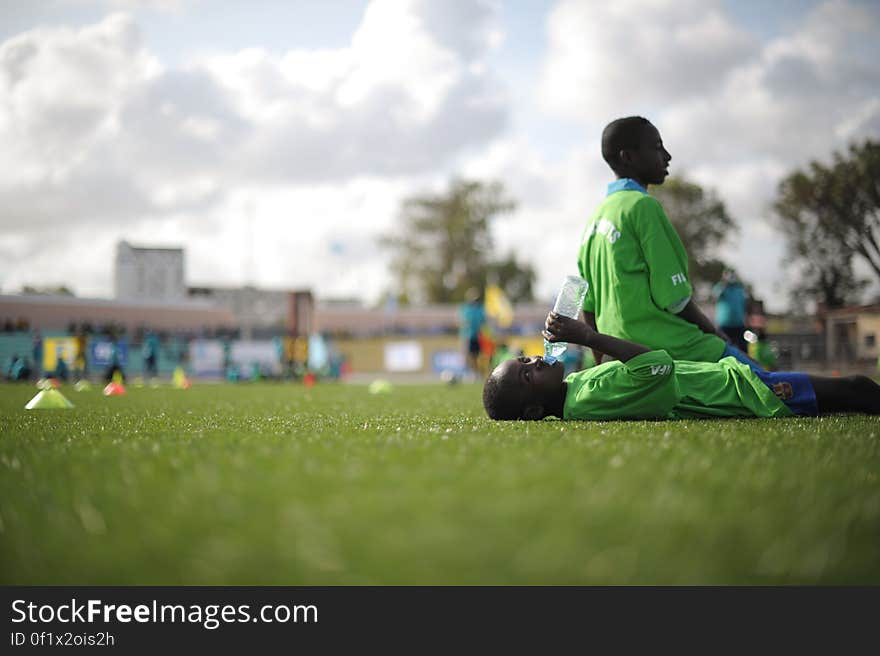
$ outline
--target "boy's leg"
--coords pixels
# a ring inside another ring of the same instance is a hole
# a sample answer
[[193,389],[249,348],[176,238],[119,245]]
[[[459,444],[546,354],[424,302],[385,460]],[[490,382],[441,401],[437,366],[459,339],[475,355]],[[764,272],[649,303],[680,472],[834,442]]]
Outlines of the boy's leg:
[[840,378],[823,377],[810,375],[809,379],[815,391],[819,412],[823,414],[835,412],[858,412],[870,414],[880,414],[880,386],[868,377],[859,375]]
[[801,416],[816,416],[822,411],[818,403],[817,394],[812,378],[806,374],[797,372],[768,372],[764,370],[752,368],[752,373],[760,379],[794,414]]

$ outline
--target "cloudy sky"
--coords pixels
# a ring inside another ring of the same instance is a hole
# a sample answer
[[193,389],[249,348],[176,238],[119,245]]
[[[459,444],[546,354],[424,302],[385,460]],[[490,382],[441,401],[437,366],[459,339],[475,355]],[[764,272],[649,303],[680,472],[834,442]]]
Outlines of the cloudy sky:
[[401,199],[424,190],[441,191],[453,175],[501,180],[520,204],[517,211],[495,223],[498,253],[513,252],[536,267],[541,297],[552,297],[563,275],[574,271],[579,236],[611,176],[598,154],[601,127],[619,115],[642,114],[658,126],[673,157],[671,171],[716,189],[743,230],[723,250],[774,310],[787,307],[786,285],[793,275],[782,265],[783,243],[772,228],[769,206],[780,177],[813,158],[825,159],[852,140],[880,136],[880,7],[878,1],[607,0],[274,0],[0,0],[0,289],[11,294],[26,284],[69,284],[79,296],[111,296],[114,248],[120,238],[139,246],[185,246],[188,283],[313,289],[319,297],[358,297],[372,302],[393,284],[376,238],[394,229]]

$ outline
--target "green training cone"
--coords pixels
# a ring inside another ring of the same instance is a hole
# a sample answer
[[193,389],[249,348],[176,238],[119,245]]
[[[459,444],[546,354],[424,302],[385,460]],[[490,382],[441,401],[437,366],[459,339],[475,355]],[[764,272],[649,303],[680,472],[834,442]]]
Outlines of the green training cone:
[[25,408],[29,410],[36,409],[67,409],[75,407],[61,392],[56,389],[45,389],[40,392],[28,402]]

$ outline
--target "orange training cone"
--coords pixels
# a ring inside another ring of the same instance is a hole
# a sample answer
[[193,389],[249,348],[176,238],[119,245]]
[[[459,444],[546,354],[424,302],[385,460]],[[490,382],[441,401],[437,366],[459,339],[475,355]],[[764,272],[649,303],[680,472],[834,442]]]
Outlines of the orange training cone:
[[126,393],[126,389],[122,383],[112,382],[108,383],[103,390],[103,394],[107,396],[114,395],[123,395]]

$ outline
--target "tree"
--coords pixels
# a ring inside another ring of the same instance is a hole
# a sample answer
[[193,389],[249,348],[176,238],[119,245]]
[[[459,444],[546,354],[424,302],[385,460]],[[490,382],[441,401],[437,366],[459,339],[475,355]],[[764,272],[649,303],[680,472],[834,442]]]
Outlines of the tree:
[[534,274],[530,267],[518,264],[512,255],[498,262],[492,261],[491,221],[499,215],[512,211],[516,203],[508,197],[501,183],[452,179],[448,191],[438,194],[421,194],[405,199],[402,205],[396,232],[383,238],[381,243],[392,251],[391,269],[398,281],[397,298],[404,303],[418,302],[445,303],[461,302],[469,288],[484,289],[491,274],[504,291],[517,300],[530,300]]
[[706,191],[699,185],[680,178],[669,178],[663,185],[652,189],[652,193],[662,204],[666,213],[681,239],[689,258],[689,272],[694,285],[708,287],[719,280],[725,268],[733,268],[717,256],[718,247],[731,232],[737,229],[735,222],[728,213],[723,203],[713,190]]
[[24,285],[21,290],[23,294],[34,295],[47,295],[70,296],[74,296],[73,291],[65,285],[49,286],[42,286]]
[[533,288],[536,277],[535,272],[531,265],[518,263],[514,254],[510,253],[502,260],[490,263],[487,269],[487,283],[499,285],[508,298],[520,302],[528,302],[534,300],[534,293]]
[[802,272],[793,291],[797,301],[807,298],[825,303],[829,309],[858,301],[867,281],[858,279],[853,268],[853,259],[862,259],[880,281],[880,166],[880,144],[869,140],[860,145],[850,145],[848,157],[835,152],[830,167],[813,160],[805,171],[796,170],[780,182],[774,207],[778,226],[787,239],[788,261],[801,267]]

